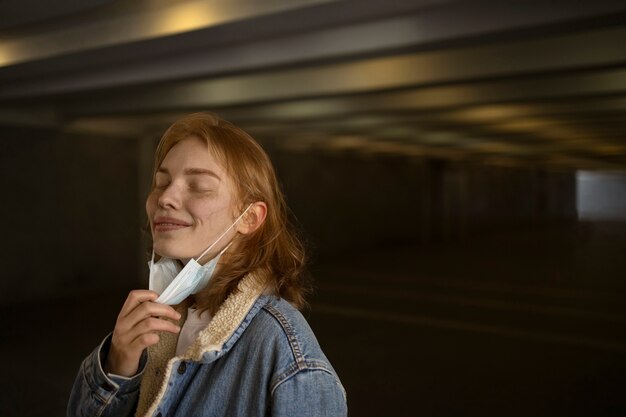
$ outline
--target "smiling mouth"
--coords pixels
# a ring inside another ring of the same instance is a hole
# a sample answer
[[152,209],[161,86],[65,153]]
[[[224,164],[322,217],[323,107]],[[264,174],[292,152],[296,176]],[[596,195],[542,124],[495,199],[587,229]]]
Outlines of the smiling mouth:
[[160,232],[179,230],[188,227],[187,225],[170,223],[156,223],[154,229],[155,227],[155,231]]
[[184,229],[186,227],[190,227],[183,224],[163,223],[156,223],[154,226],[154,230],[157,232],[170,232],[176,230]]
[[157,232],[163,232],[180,230],[190,226],[190,224],[180,220],[172,218],[157,218],[154,224],[154,230]]

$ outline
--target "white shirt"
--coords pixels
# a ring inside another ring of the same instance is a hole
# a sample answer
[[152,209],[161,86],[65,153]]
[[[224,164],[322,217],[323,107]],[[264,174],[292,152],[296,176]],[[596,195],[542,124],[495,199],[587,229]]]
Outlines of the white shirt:
[[178,339],[176,352],[176,356],[180,356],[184,354],[189,347],[196,339],[200,331],[204,330],[208,325],[212,317],[208,311],[204,311],[201,316],[195,308],[188,308],[188,312],[186,320],[181,329]]

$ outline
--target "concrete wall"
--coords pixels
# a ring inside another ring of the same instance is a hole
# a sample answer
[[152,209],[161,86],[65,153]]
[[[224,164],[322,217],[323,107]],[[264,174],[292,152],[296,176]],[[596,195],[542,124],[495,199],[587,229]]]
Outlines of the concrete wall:
[[120,139],[85,137],[63,134],[52,130],[2,127],[0,142],[0,170],[2,197],[0,208],[3,236],[0,255],[2,262],[2,279],[0,283],[0,303],[5,304],[44,297],[50,297],[126,286],[137,277],[137,264],[139,225],[136,207],[137,184],[136,141]]
[[[3,127],[0,143],[0,173],[3,204],[0,209],[3,235],[0,256],[3,268],[0,284],[0,304],[124,287],[147,286],[147,270],[144,257],[146,248],[141,239],[145,218],[143,213],[156,138],[127,139],[78,136],[42,129]],[[575,179],[572,173],[548,172],[530,168],[499,168],[390,155],[366,155],[350,152],[341,153],[318,150],[296,152],[266,145],[275,163],[290,205],[317,253],[324,253],[444,241],[487,231],[557,220],[575,219]]]
[[294,152],[270,148],[292,209],[320,252],[435,242],[514,227],[524,227],[545,222],[572,221],[576,219],[576,198],[575,177],[573,172],[549,171],[531,167],[487,167],[477,163],[456,163],[435,159],[419,159],[388,155],[373,157],[355,153],[333,153],[321,151]]
[[334,251],[346,248],[404,243],[415,239],[422,240],[426,225],[420,222],[426,218],[427,203],[419,197],[424,193],[428,193],[428,182],[424,180],[428,172],[423,163],[402,163],[403,158],[396,157],[362,158],[353,158],[348,155],[309,152],[305,153],[275,151],[272,155],[288,198],[288,204],[319,251]]

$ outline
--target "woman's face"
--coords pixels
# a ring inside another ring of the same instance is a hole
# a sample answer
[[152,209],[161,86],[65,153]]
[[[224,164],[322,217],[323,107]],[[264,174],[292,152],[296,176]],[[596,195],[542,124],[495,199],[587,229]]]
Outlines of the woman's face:
[[[146,206],[151,228],[155,254],[184,261],[198,256],[211,245],[232,225],[236,218],[235,205],[235,191],[232,181],[209,149],[204,141],[194,137],[190,137],[176,144],[167,154],[156,173],[154,189],[147,199]],[[205,263],[216,255],[230,242],[237,232],[235,226],[202,258],[201,263]]]

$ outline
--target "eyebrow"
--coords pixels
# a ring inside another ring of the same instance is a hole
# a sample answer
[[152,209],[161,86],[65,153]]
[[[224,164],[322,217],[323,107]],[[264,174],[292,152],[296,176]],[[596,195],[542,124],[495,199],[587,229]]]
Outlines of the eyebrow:
[[[183,171],[185,175],[207,175],[212,176],[218,180],[219,181],[221,181],[221,178],[213,171],[208,169],[200,168],[187,168]],[[165,168],[161,167],[157,170],[157,172],[164,173],[169,175],[169,171]]]

